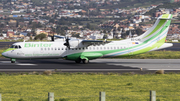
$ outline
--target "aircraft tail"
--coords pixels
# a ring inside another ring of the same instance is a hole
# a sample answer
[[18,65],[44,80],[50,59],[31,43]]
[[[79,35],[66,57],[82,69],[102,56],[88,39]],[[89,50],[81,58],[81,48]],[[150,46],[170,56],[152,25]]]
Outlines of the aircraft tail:
[[155,43],[153,42],[158,43],[156,42],[160,43],[164,43],[168,32],[169,26],[171,22],[172,18],[172,15],[170,14],[164,14],[159,17],[157,19],[155,23],[150,29],[140,36],[138,37],[141,41],[141,42],[145,43],[143,42],[151,42]]

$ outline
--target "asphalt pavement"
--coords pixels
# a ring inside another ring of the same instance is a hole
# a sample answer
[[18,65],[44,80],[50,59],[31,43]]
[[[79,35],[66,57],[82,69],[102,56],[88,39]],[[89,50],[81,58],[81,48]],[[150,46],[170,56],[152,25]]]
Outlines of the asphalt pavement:
[[10,63],[9,59],[1,58],[0,59],[0,72],[31,72],[35,71],[38,72],[42,72],[46,70],[50,70],[55,71],[55,70],[61,72],[120,72],[118,73],[130,72],[143,73],[154,72],[158,70],[165,70],[165,72],[180,72],[180,59],[101,59],[91,60],[89,64],[82,64],[84,63],[77,64],[73,61],[64,60],[60,59],[45,59],[25,60],[17,60],[16,63]]

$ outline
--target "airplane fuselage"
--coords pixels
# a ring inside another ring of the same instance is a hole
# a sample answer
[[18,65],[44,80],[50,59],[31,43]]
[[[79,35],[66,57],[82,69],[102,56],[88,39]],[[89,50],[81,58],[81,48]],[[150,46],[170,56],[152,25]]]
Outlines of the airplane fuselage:
[[[147,51],[143,51],[138,53],[134,53],[134,51],[133,51],[137,45],[138,46],[141,45],[141,42],[137,41],[112,41],[112,42],[107,44],[101,45],[97,45],[93,46],[93,45],[87,47],[79,48],[70,48],[70,49],[63,45],[64,42],[19,42],[12,45],[17,46],[18,48],[13,47],[8,49],[6,53],[5,51],[4,54],[7,58],[22,59],[26,59],[43,58],[65,58],[69,60],[75,60],[81,56],[79,55],[83,55],[87,57],[88,57],[89,60],[94,59],[101,57],[108,57],[125,56],[134,55],[142,53]],[[148,43],[147,43],[145,44],[144,43],[144,47],[147,46],[146,44],[150,44]],[[133,50],[131,49],[133,46],[134,48]],[[18,46],[22,47],[20,49]],[[151,48],[153,49],[155,48],[153,47]],[[148,51],[152,51],[150,50],[152,49],[148,50]],[[168,47],[172,45],[167,46]],[[158,50],[158,49],[159,48],[155,49]],[[141,46],[143,47],[143,45]],[[150,45],[149,47],[151,47]],[[137,48],[138,49],[139,47]]]
[[12,63],[15,59],[29,59],[40,58],[44,59],[49,58],[64,58],[64,59],[76,61],[76,63],[81,63],[79,62],[83,61],[83,63],[88,63],[89,61],[90,60],[102,57],[114,57],[118,56],[121,57],[135,55],[147,52],[161,49],[169,47],[173,46],[172,45],[172,43],[165,43],[165,40],[168,32],[169,26],[171,22],[172,16],[171,14],[162,14],[156,21],[154,25],[150,28],[143,34],[137,37],[118,41],[112,41],[110,42],[106,41],[90,40],[70,39],[67,38],[60,41],[48,42],[19,42],[12,45],[9,49],[6,50],[1,54],[5,57],[10,58]]
[[[88,54],[93,53],[95,58],[98,57],[95,55],[101,55],[101,57],[105,57],[106,55],[106,53],[110,53],[110,51],[116,51],[127,50],[130,45],[128,43],[124,42],[123,43],[119,41],[113,41],[113,42],[103,45],[97,45],[93,46],[93,45],[87,47],[79,48],[70,48],[70,49],[63,45],[64,42],[19,42],[12,45],[17,46],[21,46],[21,48],[18,47],[18,48],[13,47],[8,49],[5,55],[6,57],[11,58],[21,59],[32,58],[62,58],[65,56],[71,55],[74,54],[79,54],[77,53],[83,54],[87,53]],[[11,57],[8,57],[9,56]],[[92,57],[93,59],[93,56]]]

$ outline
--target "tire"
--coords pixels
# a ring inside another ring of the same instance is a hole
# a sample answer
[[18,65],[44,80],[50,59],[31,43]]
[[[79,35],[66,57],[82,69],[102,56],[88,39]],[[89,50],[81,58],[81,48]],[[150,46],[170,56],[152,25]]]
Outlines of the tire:
[[85,59],[83,59],[83,63],[85,64],[89,63],[89,60]]
[[15,63],[15,61],[11,61],[11,63]]

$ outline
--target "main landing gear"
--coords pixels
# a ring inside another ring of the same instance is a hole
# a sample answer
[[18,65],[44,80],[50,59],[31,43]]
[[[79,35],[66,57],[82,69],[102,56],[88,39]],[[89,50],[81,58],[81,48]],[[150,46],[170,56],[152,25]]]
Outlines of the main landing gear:
[[89,62],[89,60],[87,59],[79,59],[74,62],[79,63],[81,63],[81,60],[84,64],[88,64]]
[[84,59],[81,61],[85,64],[89,63],[89,60],[88,59]]
[[11,63],[15,63],[16,61],[16,59],[10,59],[11,61]]

